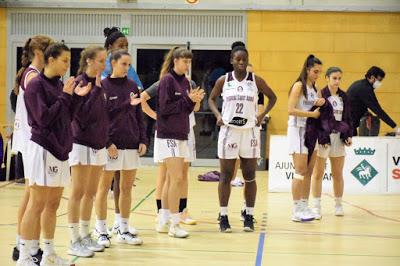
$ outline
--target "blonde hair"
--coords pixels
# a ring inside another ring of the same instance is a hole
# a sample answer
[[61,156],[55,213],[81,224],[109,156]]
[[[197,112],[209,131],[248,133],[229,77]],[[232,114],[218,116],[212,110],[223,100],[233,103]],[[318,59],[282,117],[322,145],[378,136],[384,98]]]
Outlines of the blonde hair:
[[77,73],[78,75],[84,73],[86,70],[88,65],[87,63],[87,59],[95,59],[95,58],[99,52],[105,51],[107,50],[103,47],[99,46],[89,46],[83,50],[80,55],[80,59],[78,72]]
[[159,78],[162,79],[167,73],[173,69],[174,65],[174,59],[183,58],[187,58],[192,59],[193,55],[192,52],[185,48],[174,47],[165,55],[163,65],[162,65]]

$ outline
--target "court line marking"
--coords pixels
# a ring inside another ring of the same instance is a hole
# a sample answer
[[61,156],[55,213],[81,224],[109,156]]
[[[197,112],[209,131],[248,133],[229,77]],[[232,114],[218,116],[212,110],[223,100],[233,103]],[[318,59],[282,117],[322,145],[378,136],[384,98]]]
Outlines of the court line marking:
[[259,239],[257,251],[256,260],[255,265],[257,266],[261,266],[262,261],[262,257],[264,248],[265,234],[264,232],[263,232],[259,234]]
[[[351,206],[359,209],[362,210],[375,217],[386,220],[400,223],[400,220],[393,218],[377,214],[372,211],[368,209],[352,203],[348,201],[342,200],[342,202],[347,204]],[[335,198],[331,195],[326,193],[323,193],[327,196],[331,198]]]

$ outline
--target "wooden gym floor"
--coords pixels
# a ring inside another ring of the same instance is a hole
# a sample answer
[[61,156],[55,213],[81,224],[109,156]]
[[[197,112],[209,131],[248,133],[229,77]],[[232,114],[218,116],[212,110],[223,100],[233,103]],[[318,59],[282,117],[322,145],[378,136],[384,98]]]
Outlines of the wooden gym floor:
[[[219,234],[217,220],[218,208],[217,183],[197,182],[197,175],[210,169],[197,167],[190,170],[189,200],[188,204],[192,216],[198,220],[198,226],[184,226],[191,234],[189,239],[173,239],[164,234],[157,234],[154,229],[155,225],[155,208],[154,191],[157,168],[150,166],[139,169],[132,208],[131,224],[140,230],[140,236],[144,241],[143,246],[135,247],[112,243],[112,247],[90,259],[68,257],[79,265],[195,265],[275,265],[279,266],[294,265],[320,266],[337,265],[400,265],[400,195],[377,195],[359,196],[345,195],[345,216],[341,218],[333,216],[333,200],[330,195],[323,195],[323,220],[304,224],[290,222],[292,202],[290,193],[267,193],[267,172],[257,172],[258,190],[255,217],[258,221],[255,233],[246,233],[242,231],[242,224],[239,219],[242,202],[242,188],[233,188],[230,203],[230,219],[233,234]],[[15,240],[15,229],[16,213],[23,190],[23,186],[0,181],[0,201],[1,211],[0,216],[0,266],[15,265],[11,258],[11,253]],[[55,242],[58,253],[68,259],[66,253],[69,241],[67,226],[67,205],[68,189],[66,189],[59,209]],[[109,199],[109,226],[113,220],[113,201]]]

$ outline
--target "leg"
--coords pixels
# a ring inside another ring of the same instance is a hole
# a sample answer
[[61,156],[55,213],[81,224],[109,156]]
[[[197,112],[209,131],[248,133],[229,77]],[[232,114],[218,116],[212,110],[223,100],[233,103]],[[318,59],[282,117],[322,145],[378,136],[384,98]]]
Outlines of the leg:
[[[119,206],[121,213],[121,219],[129,219],[132,197],[132,189],[136,174],[136,169],[134,170],[122,170],[121,172],[120,183],[120,189]],[[121,223],[121,230],[125,229],[124,228]],[[128,224],[126,229],[129,229]],[[123,233],[128,231],[122,231]]]
[[[19,208],[17,214],[17,249],[19,249],[18,245],[19,243],[19,239],[21,235],[21,223],[28,204],[30,191],[29,185],[29,181],[27,180],[26,179],[25,185],[24,194],[21,200]],[[39,228],[39,233],[40,231],[40,226]]]
[[180,213],[182,213],[187,206],[188,188],[188,181],[189,167],[189,163],[185,161],[183,169],[183,173],[182,178],[183,176],[182,183],[182,189],[180,197],[179,210]]
[[308,200],[310,192],[311,181],[311,177],[315,163],[316,157],[316,152],[314,151],[311,157],[309,162],[308,162],[306,175],[304,176],[302,192],[302,198],[303,200],[308,202]]
[[110,186],[113,179],[114,173],[114,171],[103,171],[102,176],[101,176],[95,200],[95,207],[97,219],[96,226],[96,230],[101,233],[103,234],[107,234],[106,220],[107,218],[107,197]]
[[[231,188],[231,181],[233,177],[234,168],[236,163],[237,159],[220,159],[221,174],[218,187],[219,201],[221,209],[223,207],[227,208],[230,196]],[[227,215],[227,213],[221,213],[221,215]]]
[[166,179],[166,167],[164,163],[159,163],[158,166],[158,175],[156,183],[156,192],[155,190],[157,207],[157,211],[158,213],[162,206],[161,204],[162,200],[161,201],[163,189]]
[[342,200],[344,189],[343,171],[344,163],[344,156],[340,156],[342,157],[334,157],[330,158],[332,168],[333,180],[334,192],[336,205],[335,208],[335,215],[338,216],[343,216],[344,214],[342,204]]
[[72,243],[74,243],[80,240],[79,229],[79,218],[80,214],[81,200],[88,185],[89,172],[90,168],[87,166],[78,165],[71,167],[71,188],[70,195],[68,203],[68,224],[70,231],[70,235]]
[[[114,197],[115,211],[116,217],[120,217],[119,201],[120,191],[120,171],[116,171],[115,173],[113,185],[113,193]],[[114,221],[117,222],[119,221]]]
[[[245,182],[244,191],[247,208],[254,208],[255,204],[256,195],[257,191],[257,187],[255,174],[257,162],[257,159],[253,158],[249,159],[242,158],[240,159],[242,170],[243,175]],[[253,215],[252,211],[251,213],[247,212],[247,214]]]
[[320,199],[321,198],[322,188],[322,181],[325,170],[326,160],[326,158],[322,158],[318,156],[317,157],[314,169],[312,176],[312,193],[314,198]]
[[102,167],[100,166],[90,166],[87,185],[85,189],[81,203],[80,218],[81,220],[86,221],[90,221],[93,207],[93,205],[95,198],[99,185],[100,177],[102,174]]

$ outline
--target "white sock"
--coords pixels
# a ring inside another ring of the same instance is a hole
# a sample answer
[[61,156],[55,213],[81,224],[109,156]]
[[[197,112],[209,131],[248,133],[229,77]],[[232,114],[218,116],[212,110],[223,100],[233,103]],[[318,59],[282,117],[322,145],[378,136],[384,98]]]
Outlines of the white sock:
[[32,242],[33,241],[29,240],[20,239],[19,243],[20,245],[20,254],[19,259],[22,260],[28,257],[30,257],[30,249]]
[[89,230],[90,228],[90,221],[88,221],[80,220],[80,234],[81,238],[84,238],[90,234]]
[[31,243],[30,249],[30,253],[32,256],[37,254],[39,250],[39,240],[32,240]]
[[305,208],[308,208],[308,199],[301,199],[302,206]]
[[170,213],[169,209],[160,209],[160,222],[163,224],[167,223],[169,221],[170,217]]
[[254,207],[246,207],[246,214],[249,215],[254,215]]
[[294,202],[294,211],[297,212],[301,210],[302,208],[301,204],[301,200],[296,200],[292,201]]
[[228,207],[220,207],[220,215],[223,216],[227,216],[228,214]]
[[52,254],[55,254],[54,245],[53,239],[43,239],[43,256],[48,256]]
[[321,208],[321,198],[314,198],[314,207],[317,208]]
[[119,226],[120,224],[120,228],[119,229],[121,233],[124,233],[129,232],[129,218],[121,218],[120,222]]
[[178,213],[173,214],[169,215],[171,216],[171,220],[172,224],[176,225],[179,224],[180,220],[180,214]]
[[342,197],[335,197],[335,202],[337,207],[338,206],[342,205]]
[[119,213],[115,213],[114,227],[116,225],[120,226],[121,220],[121,214]]
[[106,220],[96,220],[96,230],[102,234],[107,234],[107,225]]
[[74,243],[80,239],[79,230],[79,223],[69,223],[68,226],[70,233],[71,242]]
[[17,234],[16,239],[16,247],[19,251],[20,247],[20,245],[19,247],[20,243],[21,236]]

